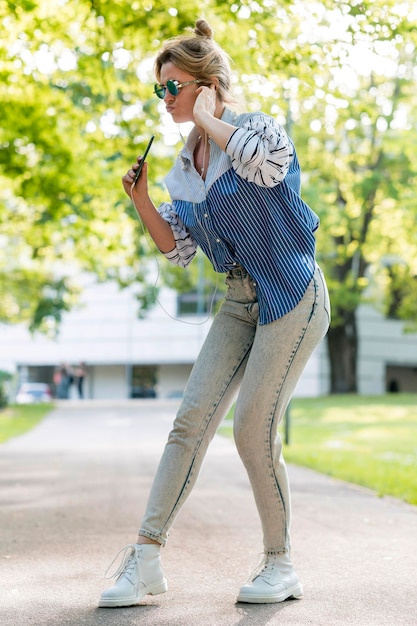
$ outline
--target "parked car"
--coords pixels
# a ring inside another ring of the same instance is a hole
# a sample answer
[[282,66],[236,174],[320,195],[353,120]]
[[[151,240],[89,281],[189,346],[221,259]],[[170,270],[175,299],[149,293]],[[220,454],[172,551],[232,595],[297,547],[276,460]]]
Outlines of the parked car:
[[52,395],[51,390],[48,384],[44,383],[30,383],[28,382],[21,385],[16,396],[16,404],[24,404],[46,402],[50,402],[52,399]]

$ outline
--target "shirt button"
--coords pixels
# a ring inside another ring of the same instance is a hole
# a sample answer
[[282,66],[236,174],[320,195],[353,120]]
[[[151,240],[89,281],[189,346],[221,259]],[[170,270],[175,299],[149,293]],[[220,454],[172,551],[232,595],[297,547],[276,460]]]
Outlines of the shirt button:
[[220,239],[218,237],[216,240],[217,243],[220,243]]
[[208,218],[208,214],[206,212],[204,215],[204,218]]

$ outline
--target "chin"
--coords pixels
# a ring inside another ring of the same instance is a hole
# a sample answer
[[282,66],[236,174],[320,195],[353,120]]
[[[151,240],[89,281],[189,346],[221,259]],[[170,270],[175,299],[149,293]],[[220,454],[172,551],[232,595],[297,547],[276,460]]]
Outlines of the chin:
[[171,116],[174,122],[179,123],[177,124],[184,123],[193,122],[194,120],[188,116],[180,115],[176,115],[174,111],[172,115],[171,113]]

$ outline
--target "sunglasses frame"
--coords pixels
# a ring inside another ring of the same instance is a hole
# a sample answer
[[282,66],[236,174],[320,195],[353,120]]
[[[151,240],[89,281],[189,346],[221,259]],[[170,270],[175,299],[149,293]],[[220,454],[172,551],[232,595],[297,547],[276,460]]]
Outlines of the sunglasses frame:
[[165,86],[157,83],[154,86],[154,92],[157,97],[161,99],[165,98],[167,90],[171,95],[175,97],[179,94],[181,89],[186,86],[192,84],[196,84],[202,82],[200,79],[195,79],[190,81],[186,81],[182,83],[175,79],[173,80],[168,80]]

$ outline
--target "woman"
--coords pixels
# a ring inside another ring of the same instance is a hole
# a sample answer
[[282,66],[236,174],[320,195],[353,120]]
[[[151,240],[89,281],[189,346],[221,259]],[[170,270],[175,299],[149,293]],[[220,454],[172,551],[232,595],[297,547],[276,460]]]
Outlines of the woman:
[[194,33],[169,40],[156,58],[155,71],[158,82],[155,91],[176,123],[193,121],[195,125],[165,181],[172,200],[156,209],[148,195],[146,163],[135,187],[133,183],[138,162],[122,178],[124,188],[161,253],[176,264],[186,268],[200,246],[218,272],[226,273],[227,293],[194,366],[155,477],[136,544],[125,547],[125,558],[119,569],[115,585],[102,593],[99,606],[125,606],[138,603],[146,594],[161,594],[168,588],[160,563],[160,548],[166,543],[169,529],[195,482],[209,443],[235,398],[234,437],[238,451],[248,473],[262,525],[265,558],[261,567],[239,591],[237,601],[255,603],[280,602],[290,597],[302,597],[302,587],[290,560],[290,499],[287,475],[277,429],[307,361],[327,331],[329,323],[329,302],[324,279],[315,261],[314,232],[320,221],[300,197],[300,170],[293,143],[272,117],[262,113],[237,114],[225,105],[232,103],[230,68],[227,55],[213,42],[211,29],[204,20],[197,21]]

